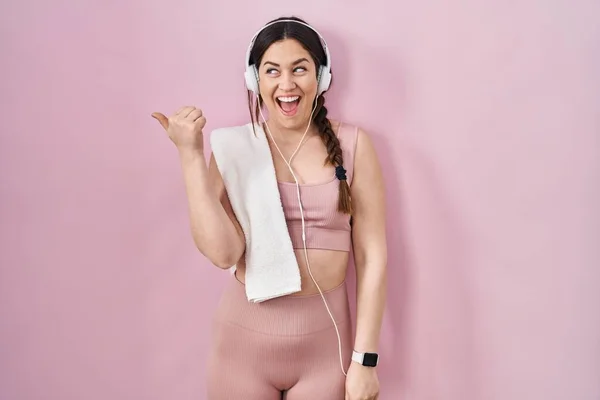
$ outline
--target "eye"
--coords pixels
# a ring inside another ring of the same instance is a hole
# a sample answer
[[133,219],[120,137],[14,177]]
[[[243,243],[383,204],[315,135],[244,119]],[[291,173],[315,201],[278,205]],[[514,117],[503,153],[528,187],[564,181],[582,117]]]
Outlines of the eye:
[[[279,73],[279,71],[275,68],[269,68],[265,70],[265,74],[270,75],[275,75]],[[297,66],[299,67],[295,67],[293,70],[294,73],[303,73],[307,71],[307,68],[303,66]]]

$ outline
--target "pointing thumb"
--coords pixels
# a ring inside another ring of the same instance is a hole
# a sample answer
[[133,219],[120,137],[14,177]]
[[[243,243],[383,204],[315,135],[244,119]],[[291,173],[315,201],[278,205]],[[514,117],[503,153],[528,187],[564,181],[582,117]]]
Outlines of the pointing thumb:
[[151,114],[152,117],[158,120],[158,121],[165,130],[168,129],[169,123],[168,118],[163,115],[162,113],[155,112]]

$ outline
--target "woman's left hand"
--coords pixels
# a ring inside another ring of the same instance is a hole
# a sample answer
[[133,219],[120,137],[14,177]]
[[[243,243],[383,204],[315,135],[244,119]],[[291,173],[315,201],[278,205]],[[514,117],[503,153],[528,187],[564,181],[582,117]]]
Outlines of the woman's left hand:
[[379,397],[379,383],[376,371],[376,369],[372,367],[366,367],[352,361],[346,376],[346,391],[345,400],[377,400]]

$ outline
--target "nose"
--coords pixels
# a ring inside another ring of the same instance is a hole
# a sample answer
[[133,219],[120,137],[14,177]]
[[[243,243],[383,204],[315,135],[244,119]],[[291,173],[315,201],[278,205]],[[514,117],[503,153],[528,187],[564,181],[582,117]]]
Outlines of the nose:
[[284,73],[281,75],[281,79],[279,83],[279,88],[283,91],[287,91],[292,90],[296,88],[296,83],[295,83],[293,74],[288,73]]

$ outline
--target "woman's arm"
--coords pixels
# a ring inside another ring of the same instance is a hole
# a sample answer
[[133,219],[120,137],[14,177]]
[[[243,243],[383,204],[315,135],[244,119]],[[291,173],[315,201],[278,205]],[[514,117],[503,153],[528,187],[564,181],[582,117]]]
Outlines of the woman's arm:
[[359,130],[354,163],[354,175],[351,187],[351,193],[354,211],[353,220],[353,235],[354,256],[357,279],[357,321],[355,343],[354,349],[359,352],[377,352],[381,325],[385,304],[387,280],[387,250],[385,226],[385,189],[381,169],[377,155],[370,139],[364,131]]
[[245,239],[241,228],[232,210],[221,175],[217,167],[213,156],[211,155],[209,168],[207,168],[205,157],[202,150],[192,150],[186,149],[179,152],[187,196],[191,231],[195,243],[200,252],[210,260],[216,266],[225,269],[235,265],[241,258],[245,250]]

